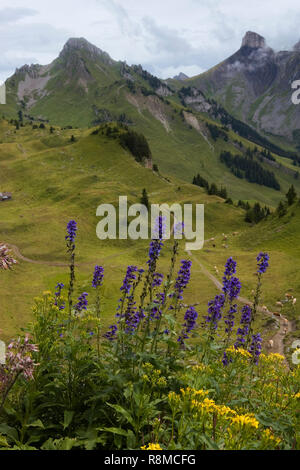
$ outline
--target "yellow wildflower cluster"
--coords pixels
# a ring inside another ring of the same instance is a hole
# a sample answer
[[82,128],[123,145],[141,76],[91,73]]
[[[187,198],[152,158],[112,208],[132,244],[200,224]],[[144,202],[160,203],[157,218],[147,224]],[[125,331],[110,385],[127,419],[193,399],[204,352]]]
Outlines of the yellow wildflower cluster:
[[205,398],[209,393],[208,391],[202,390],[197,390],[193,388],[189,387],[185,388],[187,389],[180,389],[180,391],[183,397],[186,398]]
[[237,348],[236,350],[233,346],[231,347],[226,349],[226,352],[230,354],[235,356],[239,356],[243,358],[249,359],[252,357],[250,353],[246,350],[242,348]]
[[238,415],[230,418],[233,425],[237,425],[239,427],[251,427],[257,429],[258,429],[259,425],[259,423],[253,415],[249,414],[244,414],[246,415]]
[[148,443],[148,448],[146,445],[141,447],[142,450],[163,450],[160,446],[159,444],[150,443],[149,445]]
[[281,443],[281,439],[275,436],[274,435],[271,431],[270,429],[265,429],[262,433],[262,438],[268,445],[270,442],[271,446],[273,444],[278,445]]
[[224,405],[219,405],[215,403],[212,399],[205,398],[202,403],[194,399],[191,403],[193,410],[201,413],[201,415],[204,413],[214,413],[221,417],[225,417],[236,416],[237,414],[235,411],[228,407]]
[[154,369],[153,365],[149,363],[147,363],[143,365],[143,369],[144,369],[146,373],[142,375],[142,380],[150,385],[154,388],[156,387],[161,388],[159,387],[164,387],[168,384],[165,378],[161,376],[161,371],[157,369]]
[[272,353],[268,355],[262,354],[261,353],[260,360],[262,362],[267,364],[278,365],[280,364],[284,361],[284,357],[281,355],[277,353]]
[[168,399],[171,406],[178,406],[181,402],[181,396],[177,394],[174,392],[170,392],[168,395]]
[[192,371],[195,373],[200,373],[204,372],[208,373],[212,372],[211,366],[202,364],[197,364],[192,367]]

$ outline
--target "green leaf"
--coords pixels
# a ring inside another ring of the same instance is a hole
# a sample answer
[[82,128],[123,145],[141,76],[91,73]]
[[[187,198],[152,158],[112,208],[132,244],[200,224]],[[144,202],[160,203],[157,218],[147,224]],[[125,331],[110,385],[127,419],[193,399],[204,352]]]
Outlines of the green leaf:
[[45,429],[45,428],[41,420],[39,419],[27,425],[27,427],[34,427],[38,428]]
[[109,428],[98,428],[98,430],[103,431],[109,432],[114,434],[121,435],[127,437],[128,432],[120,428],[111,427]]
[[114,405],[107,403],[107,405],[114,409],[119,413],[133,426],[134,426],[134,421],[132,417],[129,413],[129,412],[119,405]]
[[7,425],[8,424],[2,423],[0,425],[0,433],[1,433],[9,437],[10,438],[14,441],[18,441],[18,433],[16,429]]
[[74,413],[74,411],[69,411],[65,410],[64,413],[64,422],[63,424],[64,430],[69,427],[73,419]]
[[9,447],[9,445],[6,438],[5,437],[0,435],[0,448],[5,447]]

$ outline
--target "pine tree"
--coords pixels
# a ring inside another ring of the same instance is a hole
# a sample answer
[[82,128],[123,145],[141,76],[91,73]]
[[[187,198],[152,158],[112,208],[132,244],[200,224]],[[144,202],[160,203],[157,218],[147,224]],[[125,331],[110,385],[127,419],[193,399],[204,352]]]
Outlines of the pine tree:
[[292,185],[289,189],[288,193],[286,195],[287,201],[289,206],[291,206],[295,201],[297,197],[297,195],[294,186]]
[[147,192],[146,189],[143,189],[141,200],[141,204],[142,204],[147,207],[148,210],[150,206],[150,205]]
[[285,205],[281,200],[277,208],[276,212],[279,217],[283,217],[285,214],[286,216],[287,210]]

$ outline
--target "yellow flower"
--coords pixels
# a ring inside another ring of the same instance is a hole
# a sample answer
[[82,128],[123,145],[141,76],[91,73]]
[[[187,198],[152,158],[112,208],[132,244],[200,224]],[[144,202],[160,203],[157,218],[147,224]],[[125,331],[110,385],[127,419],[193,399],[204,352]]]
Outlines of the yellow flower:
[[233,346],[229,348],[228,347],[226,351],[229,353],[236,355],[239,355],[246,358],[250,358],[252,357],[250,353],[246,350],[242,348],[235,349]]
[[258,429],[259,423],[251,414],[247,414],[245,415],[238,415],[234,417],[231,418],[232,425],[233,424],[235,424],[240,427],[252,427],[256,429]]
[[209,392],[202,389],[201,390],[197,390],[193,388],[189,387],[185,388],[187,389],[180,389],[180,391],[185,398],[185,396],[189,396],[192,398],[196,397],[201,398],[202,398],[206,397],[209,393]]
[[264,439],[276,445],[279,445],[281,443],[281,439],[275,436],[274,435],[271,431],[270,429],[267,429],[263,431],[262,435],[263,439]]
[[171,405],[173,404],[174,405],[178,405],[180,403],[181,399],[181,397],[174,392],[170,392],[168,395],[168,399]]
[[148,447],[146,445],[141,447],[142,450],[163,450],[160,446],[159,444],[151,443],[150,444],[149,442]]

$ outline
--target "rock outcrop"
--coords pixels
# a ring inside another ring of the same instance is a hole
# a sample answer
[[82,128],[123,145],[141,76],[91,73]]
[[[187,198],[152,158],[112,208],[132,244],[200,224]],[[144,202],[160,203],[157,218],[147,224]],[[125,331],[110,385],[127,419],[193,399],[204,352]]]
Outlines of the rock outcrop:
[[266,43],[265,38],[258,34],[254,32],[250,31],[248,31],[245,35],[242,41],[242,47],[247,47],[255,49],[264,48],[266,47]]

